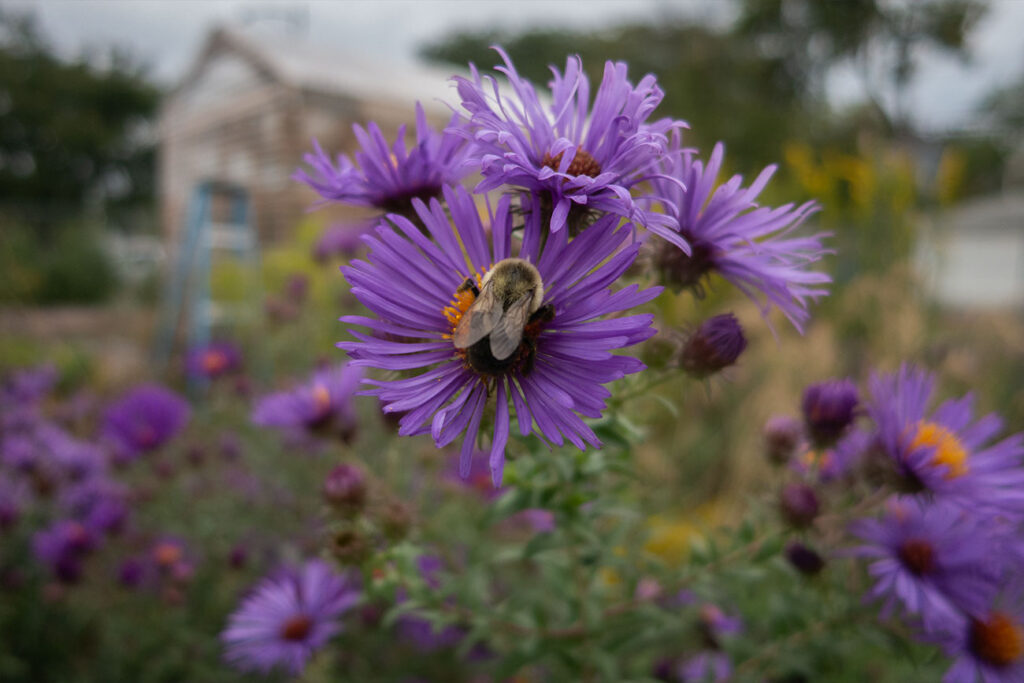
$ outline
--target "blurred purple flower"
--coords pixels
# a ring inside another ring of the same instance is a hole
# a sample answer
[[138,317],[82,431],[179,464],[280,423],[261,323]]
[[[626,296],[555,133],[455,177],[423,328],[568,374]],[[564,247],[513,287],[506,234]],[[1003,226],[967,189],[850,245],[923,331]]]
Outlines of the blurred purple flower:
[[[345,155],[338,155],[334,163],[317,141],[313,141],[314,152],[303,157],[310,170],[298,169],[292,179],[307,184],[323,197],[323,202],[331,201],[376,208],[386,212],[411,214],[412,200],[416,198],[424,200],[440,195],[443,186],[457,183],[465,173],[466,146],[462,138],[448,131],[438,132],[428,123],[422,106],[416,102],[416,145],[409,149],[405,148],[406,126],[400,126],[393,144],[389,145],[376,123],[370,122],[365,130],[360,125],[353,125],[353,130],[361,149],[354,154],[355,164]],[[459,119],[454,115],[449,125],[456,126]]]
[[183,429],[190,416],[189,403],[173,392],[158,385],[142,385],[130,391],[108,407],[103,420],[102,433],[115,447],[115,457],[121,461],[129,461],[162,446]]
[[838,480],[850,473],[857,465],[872,442],[872,433],[862,429],[854,429],[846,433],[833,447],[819,449],[805,448],[799,455],[790,461],[790,468],[803,474],[813,474],[819,482],[826,483]]
[[505,63],[495,69],[507,77],[509,89],[501,92],[496,78],[481,75],[471,64],[472,78],[454,77],[464,109],[470,114],[469,122],[458,131],[475,145],[473,155],[479,157],[483,179],[474,190],[481,193],[506,185],[523,188],[539,195],[540,202],[550,206],[550,231],[557,233],[567,224],[576,227],[583,223],[578,217],[593,212],[607,212],[639,224],[686,249],[676,230],[676,217],[646,209],[630,195],[634,187],[658,172],[657,162],[666,150],[668,130],[683,124],[664,119],[647,124],[647,120],[664,97],[653,75],[644,76],[635,88],[627,79],[626,63],[605,63],[604,75],[591,106],[590,85],[579,57],[568,57],[564,74],[552,66],[551,105],[546,107],[530,82],[520,77],[507,54],[499,47],[494,48]]
[[678,667],[677,671],[678,679],[684,683],[706,683],[710,681],[714,683],[723,683],[729,680],[732,673],[732,664],[727,654],[719,651],[703,651],[683,661]]
[[736,176],[716,188],[715,183],[725,154],[722,143],[716,145],[707,164],[695,159],[695,150],[681,149],[679,136],[674,134],[671,147],[662,168],[671,179],[652,178],[655,194],[665,198],[667,210],[678,218],[679,232],[689,245],[688,252],[664,243],[654,246],[653,264],[665,283],[678,289],[693,288],[698,295],[703,295],[704,280],[712,273],[718,273],[756,303],[766,317],[772,306],[777,307],[801,333],[809,317],[808,302],[827,295],[824,285],[832,281],[826,274],[809,269],[829,251],[821,245],[825,235],[820,233],[809,237],[790,236],[817,207],[816,203],[808,202],[798,207],[788,204],[777,208],[761,207],[755,201],[775,171],[775,166],[767,167],[748,189],[741,187],[742,177]]
[[5,409],[18,406],[34,405],[46,397],[56,384],[59,377],[56,367],[52,365],[43,365],[36,367],[17,370],[8,375],[0,385],[0,407]]
[[49,568],[56,578],[65,583],[74,583],[80,578],[82,559],[95,548],[97,541],[96,534],[84,524],[75,520],[58,520],[48,527],[35,533],[32,540],[32,549],[37,560]]
[[319,262],[325,262],[335,258],[349,259],[357,255],[364,248],[363,236],[369,233],[373,224],[372,220],[354,223],[336,223],[325,228],[314,245],[313,250],[313,258]]
[[806,431],[811,440],[816,446],[823,447],[831,446],[841,437],[854,420],[859,402],[859,394],[855,384],[849,379],[835,379],[813,384],[806,388],[803,395],[802,408]]
[[213,379],[236,372],[242,367],[242,353],[236,345],[226,341],[214,341],[202,346],[191,349],[186,358],[186,371],[189,376],[197,378]]
[[[468,474],[486,404],[493,394],[496,407],[489,462],[495,486],[501,482],[513,403],[520,433],[525,436],[533,431],[544,440],[561,446],[566,439],[581,449],[601,443],[580,416],[599,418],[610,393],[602,385],[646,367],[635,358],[611,353],[615,349],[633,345],[652,336],[651,315],[627,315],[608,320],[597,320],[652,300],[661,289],[640,290],[635,284],[613,293],[609,287],[635,260],[638,244],[616,251],[630,235],[614,216],[603,217],[571,242],[566,231],[551,235],[541,249],[537,212],[528,216],[524,244],[513,247],[510,199],[504,196],[491,217],[492,235],[485,231],[477,207],[466,189],[444,190],[454,227],[439,202],[416,205],[421,219],[436,245],[407,220],[394,215],[390,217],[404,237],[384,225],[370,242],[372,250],[366,261],[355,261],[342,269],[355,295],[376,317],[344,316],[341,321],[370,328],[371,334],[350,331],[357,341],[340,343],[358,365],[390,370],[421,370],[415,377],[387,381],[367,380],[376,387],[366,392],[382,399],[385,411],[402,413],[400,435],[431,433],[438,447],[444,447],[463,435],[460,473]],[[474,297],[472,290],[459,290],[467,278],[482,278],[491,266],[515,255],[534,264],[543,280],[543,301],[553,309],[553,319],[528,324],[520,347],[501,368],[474,366],[467,350],[455,348],[451,336]]]
[[885,615],[898,604],[908,613],[920,616],[924,629],[933,631],[959,618],[962,613],[977,616],[983,614],[999,588],[1001,577],[999,551],[977,520],[965,516],[964,511],[948,504],[928,504],[910,498],[891,501],[884,518],[859,520],[851,526],[851,532],[867,543],[854,550],[856,555],[873,559],[868,571],[875,579],[875,585],[867,595],[871,598],[883,598]]
[[949,629],[930,639],[942,645],[948,655],[955,661],[943,679],[944,683],[1019,683],[1024,680],[1024,592],[1019,582],[1010,586],[996,597],[982,615],[954,622]]
[[312,655],[326,644],[341,628],[338,617],[359,602],[360,593],[352,582],[336,574],[323,561],[311,560],[300,568],[283,570],[264,579],[249,595],[231,616],[227,627],[221,635],[228,661],[241,670],[267,672],[278,666],[294,676],[301,672]]
[[987,445],[1002,429],[1002,419],[993,413],[975,420],[973,416],[973,395],[969,394],[960,399],[945,401],[929,416],[927,406],[933,392],[934,375],[905,364],[897,373],[872,376],[870,383],[871,399],[866,409],[876,424],[876,439],[882,451],[892,462],[901,485],[910,493],[931,493],[939,500],[949,500],[967,509],[988,513],[1021,515],[1024,511],[1024,434],[1016,434],[994,444]]
[[310,380],[294,389],[269,395],[259,400],[252,414],[252,421],[260,426],[277,428],[292,432],[309,432],[317,435],[337,437],[347,442],[354,438],[358,425],[358,418],[353,399],[363,374],[361,368],[350,362],[317,370]]

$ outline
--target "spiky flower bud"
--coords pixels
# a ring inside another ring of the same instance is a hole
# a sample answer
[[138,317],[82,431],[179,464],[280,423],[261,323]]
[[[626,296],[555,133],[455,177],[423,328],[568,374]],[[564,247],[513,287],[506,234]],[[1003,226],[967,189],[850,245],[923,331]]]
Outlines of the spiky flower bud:
[[821,555],[811,548],[799,542],[791,542],[786,546],[785,553],[787,558],[791,565],[804,575],[813,576],[821,572],[824,567],[825,562]]
[[693,377],[698,378],[708,377],[735,363],[747,344],[742,328],[734,315],[730,313],[712,317],[702,322],[685,343],[680,354],[680,366]]
[[790,416],[782,415],[776,415],[767,420],[762,430],[766,457],[774,465],[784,465],[791,459],[802,437],[802,429],[800,421]]
[[809,526],[816,518],[820,510],[820,505],[817,494],[811,487],[801,483],[789,483],[781,491],[779,502],[781,514],[788,523],[797,528],[803,528]]
[[812,384],[805,390],[802,405],[805,425],[808,435],[817,447],[821,448],[833,445],[854,421],[859,400],[857,388],[850,379],[841,379]]
[[338,510],[347,514],[354,515],[361,511],[364,507],[367,495],[367,490],[365,476],[362,470],[355,466],[347,464],[340,464],[332,469],[328,474],[323,485],[323,494],[326,501]]

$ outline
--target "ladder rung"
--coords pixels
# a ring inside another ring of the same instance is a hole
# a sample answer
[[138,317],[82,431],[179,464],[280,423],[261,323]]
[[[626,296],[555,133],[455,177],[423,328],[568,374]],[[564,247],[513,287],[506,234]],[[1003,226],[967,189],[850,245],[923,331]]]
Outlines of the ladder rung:
[[203,232],[205,236],[206,244],[210,249],[223,249],[239,251],[253,250],[255,242],[253,236],[246,226],[235,224],[208,224]]

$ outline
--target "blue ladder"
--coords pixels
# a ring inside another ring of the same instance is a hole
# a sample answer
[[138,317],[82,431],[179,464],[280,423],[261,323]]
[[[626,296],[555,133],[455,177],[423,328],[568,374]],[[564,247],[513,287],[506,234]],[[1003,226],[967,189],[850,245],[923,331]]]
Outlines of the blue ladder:
[[[187,316],[185,342],[188,349],[207,344],[210,340],[213,325],[230,321],[230,311],[212,300],[210,282],[212,253],[226,252],[254,269],[259,267],[258,241],[252,221],[248,192],[240,186],[217,181],[202,181],[194,188],[187,215],[184,235],[179,243],[172,275],[167,282],[161,319],[155,341],[154,360],[158,369],[167,370],[183,313]],[[229,222],[213,223],[211,212],[214,196],[226,197],[229,202]],[[190,389],[200,389],[203,381],[190,377]]]

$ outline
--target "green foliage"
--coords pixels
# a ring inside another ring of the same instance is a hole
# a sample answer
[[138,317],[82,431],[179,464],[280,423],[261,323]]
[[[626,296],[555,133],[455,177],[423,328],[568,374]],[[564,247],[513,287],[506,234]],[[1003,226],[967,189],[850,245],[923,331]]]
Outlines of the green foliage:
[[153,196],[153,154],[140,132],[155,113],[159,94],[129,56],[114,51],[101,63],[82,60],[67,62],[58,57],[40,35],[31,16],[5,10],[0,13],[0,83],[4,83],[0,98],[0,156],[6,161],[0,168],[0,211],[15,216],[50,235],[57,225],[79,216],[82,210],[98,201],[126,205],[150,202]]
[[24,226],[11,225],[0,241],[0,302],[24,305],[95,304],[107,301],[114,293],[118,284],[115,269],[110,257],[104,249],[98,231],[87,226],[71,224],[65,227],[49,239]]

